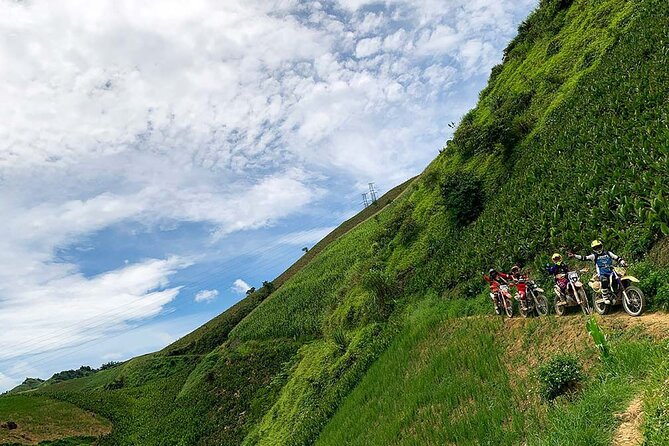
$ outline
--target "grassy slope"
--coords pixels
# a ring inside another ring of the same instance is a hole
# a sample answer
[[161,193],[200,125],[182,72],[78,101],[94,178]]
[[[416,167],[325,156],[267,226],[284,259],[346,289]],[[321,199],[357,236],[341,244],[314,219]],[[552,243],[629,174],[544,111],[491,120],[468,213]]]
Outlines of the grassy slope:
[[14,421],[19,427],[14,430],[0,428],[0,444],[35,444],[40,441],[53,440],[65,437],[95,437],[108,433],[111,429],[111,424],[105,420],[81,409],[71,404],[42,397],[33,397],[19,395],[0,398],[0,423]]
[[[207,353],[225,342],[230,331],[260,303],[268,296],[260,290],[242,300],[220,315],[216,317],[199,328],[165,348],[162,352],[169,355],[188,353],[189,354],[198,354]],[[305,267],[319,254],[335,241],[371,217],[376,213],[381,211],[400,195],[416,178],[412,178],[388,191],[374,203],[340,225],[315,245],[304,255],[273,281],[274,287],[279,288]]]
[[[435,317],[479,312],[487,304],[479,273],[494,264],[503,269],[520,260],[537,271],[553,250],[586,246],[590,238],[599,237],[629,260],[640,260],[662,233],[669,233],[664,187],[669,179],[667,114],[669,93],[667,35],[668,4],[655,0],[548,0],[527,20],[508,49],[504,65],[496,67],[476,109],[467,116],[442,154],[388,207],[332,243],[267,299],[247,302],[172,349],[138,363],[135,372],[129,365],[39,390],[106,415],[116,428],[105,444],[313,444],[351,390],[375,396],[369,380],[379,365],[365,372],[392,342],[385,359],[399,343],[406,348],[379,363],[396,370],[402,357],[414,358],[416,342],[428,350],[437,339],[427,337],[432,319],[413,310],[428,302],[445,298],[450,303],[434,307]],[[502,443],[521,437],[522,400],[498,360],[478,369],[483,353],[497,359],[503,350],[481,331],[499,329],[496,322],[457,322],[452,329],[464,339],[450,338],[444,348],[451,355],[462,355],[470,334],[480,343],[481,354],[471,345],[461,365],[450,364],[446,356],[429,356],[424,380],[404,382],[399,378],[386,383],[396,396],[412,388],[398,411],[418,410],[429,387],[448,408],[462,406],[462,419],[447,420],[450,430],[393,417],[372,407],[366,417],[389,417],[379,435],[399,429],[407,443],[419,442],[413,432],[438,442],[456,435],[464,441],[480,439],[486,427]],[[535,419],[541,435],[527,439],[536,443],[559,444],[559,436],[591,435],[594,442],[604,441],[609,429],[600,434],[588,430],[582,414],[587,409],[606,419],[628,396],[620,378],[596,382],[586,390],[590,396],[566,408],[571,429],[553,423],[537,404]],[[452,178],[471,178],[487,198],[483,211],[472,224],[459,225],[457,207],[445,208],[441,185]],[[448,387],[439,373],[471,373],[489,393],[458,382],[477,398],[463,402],[459,387]],[[326,442],[358,431],[341,423],[337,429],[328,427],[320,440]],[[655,347],[641,343],[620,349],[626,358]],[[358,418],[347,401],[333,420]],[[630,360],[620,377],[642,377]],[[480,376],[489,377],[505,392],[486,388]],[[123,388],[104,391],[104,386],[123,377]],[[483,413],[502,423],[497,430],[486,423]],[[644,271],[659,278],[656,265],[644,263]],[[660,303],[662,287],[658,284],[650,294]],[[190,353],[207,354],[201,358],[181,355]],[[508,391],[518,398],[506,402]],[[405,328],[407,319],[415,328]]]
[[[423,302],[413,309],[402,332],[346,400],[319,437],[318,445],[351,445],[480,444],[513,445],[527,442],[532,445],[608,445],[617,423],[612,414],[623,411],[634,394],[640,392],[652,370],[662,362],[665,350],[649,338],[643,329],[630,329],[620,319],[604,328],[612,340],[613,361],[600,363],[585,329],[584,320],[578,315],[563,319],[545,318],[510,322],[491,318],[445,318],[445,302]],[[536,379],[533,375],[536,365],[557,352],[576,353],[586,365],[590,378],[581,395],[574,401],[560,400],[555,406],[546,405],[538,396]]]

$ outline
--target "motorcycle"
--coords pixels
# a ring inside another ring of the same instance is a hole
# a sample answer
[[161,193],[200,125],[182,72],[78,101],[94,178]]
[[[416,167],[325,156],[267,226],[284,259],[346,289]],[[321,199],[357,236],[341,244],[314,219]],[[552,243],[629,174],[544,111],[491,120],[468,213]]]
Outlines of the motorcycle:
[[511,294],[509,290],[509,286],[505,284],[499,285],[499,291],[495,293],[489,293],[494,302],[495,306],[495,312],[499,315],[505,313],[509,318],[513,317],[513,304],[511,298]]
[[624,309],[629,315],[635,317],[641,315],[645,309],[646,304],[644,295],[641,289],[634,285],[640,281],[637,278],[627,274],[625,269],[621,267],[615,267],[613,273],[610,278],[610,290],[608,302],[604,299],[600,277],[595,273],[588,283],[595,293],[593,298],[594,308],[597,313],[603,315],[608,313],[614,305],[618,305],[622,303]]
[[[555,310],[557,315],[561,316],[565,314],[567,307],[580,306],[584,314],[588,315],[592,313],[592,309],[585,290],[580,278],[579,273],[584,273],[589,270],[585,268],[578,271],[570,271],[566,274],[567,282],[567,290],[565,294],[556,283],[555,292],[557,297],[555,303]],[[565,279],[565,274],[557,274],[556,279]]]
[[[538,316],[544,316],[548,314],[549,310],[548,301],[544,294],[544,290],[537,285],[533,280],[521,280],[517,282],[516,287],[517,291],[514,297],[519,303],[520,312],[521,316],[526,318],[534,313]],[[525,307],[524,307],[520,297],[521,294],[518,285],[525,286]]]

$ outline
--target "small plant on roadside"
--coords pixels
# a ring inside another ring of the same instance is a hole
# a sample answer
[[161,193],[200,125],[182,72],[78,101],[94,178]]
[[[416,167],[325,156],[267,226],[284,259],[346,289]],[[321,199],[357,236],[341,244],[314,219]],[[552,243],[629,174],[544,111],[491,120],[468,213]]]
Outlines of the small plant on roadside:
[[538,375],[541,388],[540,392],[543,398],[548,401],[554,401],[557,397],[575,392],[578,388],[583,379],[582,367],[578,359],[574,356],[561,354],[555,356],[539,368]]
[[610,349],[607,337],[606,336],[601,329],[593,315],[586,323],[586,327],[588,331],[600,353],[600,358],[604,360],[608,359],[610,356]]

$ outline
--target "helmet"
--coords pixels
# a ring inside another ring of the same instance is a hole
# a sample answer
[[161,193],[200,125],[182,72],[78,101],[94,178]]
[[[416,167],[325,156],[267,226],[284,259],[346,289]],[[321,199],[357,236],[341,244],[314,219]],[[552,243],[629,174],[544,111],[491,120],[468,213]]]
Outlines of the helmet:
[[516,264],[511,268],[511,272],[515,274],[516,272],[517,274],[520,270],[520,269],[519,265]]
[[497,275],[497,271],[493,268],[492,267],[489,271],[489,276],[493,277],[493,278]]
[[559,263],[562,259],[562,258],[561,254],[557,253],[554,253],[551,258],[554,263]]
[[591,244],[591,247],[594,253],[600,254],[602,252],[603,248],[603,243],[599,240],[593,240]]

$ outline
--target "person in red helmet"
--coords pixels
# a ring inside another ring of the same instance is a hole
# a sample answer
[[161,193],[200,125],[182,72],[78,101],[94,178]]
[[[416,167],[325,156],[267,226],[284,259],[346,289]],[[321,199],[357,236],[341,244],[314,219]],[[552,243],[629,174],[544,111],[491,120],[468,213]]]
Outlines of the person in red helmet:
[[490,288],[491,296],[496,313],[498,310],[500,284],[508,284],[512,280],[512,276],[505,273],[499,272],[493,268],[491,268],[488,273],[489,274],[483,276],[484,280],[490,284]]

